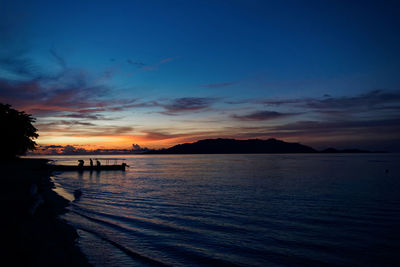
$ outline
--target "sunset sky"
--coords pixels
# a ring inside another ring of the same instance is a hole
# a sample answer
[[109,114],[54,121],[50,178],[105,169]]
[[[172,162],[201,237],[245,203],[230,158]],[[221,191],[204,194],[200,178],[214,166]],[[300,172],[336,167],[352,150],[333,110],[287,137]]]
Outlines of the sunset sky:
[[400,1],[190,1],[32,1],[0,0],[0,102],[10,104],[15,108],[34,115],[40,136],[37,142],[43,148],[70,145],[87,149],[106,148],[114,149],[131,148],[133,144],[151,148],[159,148],[206,138],[275,138],[309,145],[319,149],[328,147],[373,149],[400,151]]

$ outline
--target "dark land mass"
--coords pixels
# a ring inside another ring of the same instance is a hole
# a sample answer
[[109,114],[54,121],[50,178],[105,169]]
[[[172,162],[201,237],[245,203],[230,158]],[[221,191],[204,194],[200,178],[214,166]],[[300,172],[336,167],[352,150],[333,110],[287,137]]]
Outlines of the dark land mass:
[[50,171],[44,167],[48,160],[38,159],[17,159],[1,162],[0,166],[2,171],[0,176],[1,246],[2,262],[10,266],[90,266],[86,258],[76,245],[77,231],[57,216],[64,213],[69,202],[52,190],[54,186],[50,178]]
[[226,139],[217,138],[219,139],[210,139],[200,140],[196,142],[176,145],[171,148],[149,151],[144,154],[235,154],[266,153],[370,153],[370,151],[355,149],[350,149],[340,150],[332,148],[326,149],[322,151],[318,151],[311,147],[297,143],[291,143],[271,138],[267,140],[253,139],[246,140]]
[[194,143],[190,143],[180,144],[167,149],[146,152],[150,154],[229,154],[244,153],[242,154],[251,153],[316,153],[317,151],[310,147],[296,143],[290,143],[274,139],[263,140],[257,139],[242,140],[228,139],[222,139],[207,139],[198,141]]
[[356,149],[341,149],[343,150],[332,148],[328,148],[319,152],[322,153],[387,153],[384,151],[372,151]]

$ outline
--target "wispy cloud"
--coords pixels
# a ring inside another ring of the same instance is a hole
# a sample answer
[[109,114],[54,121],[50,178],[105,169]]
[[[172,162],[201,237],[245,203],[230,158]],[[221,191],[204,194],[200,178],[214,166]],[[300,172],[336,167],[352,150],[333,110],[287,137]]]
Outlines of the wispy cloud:
[[137,67],[137,70],[134,71],[129,73],[129,76],[131,76],[135,75],[141,71],[152,71],[157,69],[162,65],[175,59],[176,58],[170,57],[168,57],[163,59],[153,64],[147,64],[140,61],[135,61],[128,59],[127,61],[129,64]]
[[72,118],[80,119],[97,120],[111,120],[114,118],[108,118],[103,116],[99,114],[91,114],[73,113],[66,113],[68,114],[63,114],[55,116],[55,117]]
[[55,59],[59,65],[60,65],[62,69],[66,69],[67,65],[66,62],[63,57],[60,56],[54,49],[50,49],[49,51],[50,53]]
[[219,88],[226,87],[239,83],[235,81],[231,82],[227,82],[217,83],[205,84],[201,85],[202,87],[211,88]]
[[310,101],[310,99],[282,99],[284,100],[278,99],[265,99],[263,100],[251,100],[252,103],[254,103],[268,105],[272,105],[276,106],[292,104],[304,103],[305,102]]
[[15,75],[21,75],[25,76],[27,75],[31,75],[34,73],[33,68],[31,61],[25,58],[17,56],[18,57],[9,56],[5,56],[1,58],[0,59],[0,67],[4,70]]
[[142,68],[144,67],[148,65],[140,61],[134,61],[130,59],[127,59],[127,62],[128,64],[136,66],[138,68]]
[[143,69],[149,71],[157,69],[160,65],[164,64],[171,61],[175,59],[176,58],[171,57],[167,57],[167,58],[162,59],[158,62],[152,65],[149,65],[143,66]]
[[302,113],[284,113],[273,111],[265,110],[263,111],[256,111],[249,114],[243,115],[232,115],[232,117],[238,120],[258,121],[274,120],[275,119],[281,118],[298,115]]
[[185,136],[187,136],[187,134],[175,134],[169,133],[165,131],[162,132],[158,131],[147,131],[143,133],[145,133],[145,137],[147,140],[156,141],[171,139],[178,138]]
[[59,125],[68,126],[96,126],[94,123],[78,121],[74,121],[60,120],[62,121],[51,122],[47,123],[37,124],[38,127],[43,127],[41,128],[56,126],[61,126]]
[[165,111],[161,113],[168,115],[175,115],[179,113],[187,112],[191,112],[195,111],[204,110],[211,107],[212,105],[216,100],[215,98],[201,97],[186,97],[182,98],[178,98],[173,100],[166,104],[158,104],[165,109]]
[[275,130],[280,131],[289,131],[293,134],[294,133],[299,134],[299,132],[309,134],[323,133],[329,132],[334,134],[340,132],[345,131],[349,132],[362,134],[364,130],[376,132],[381,132],[383,128],[389,128],[395,132],[399,132],[400,128],[400,118],[390,119],[376,120],[352,120],[344,118],[342,120],[332,121],[300,121],[286,124],[274,127]]
[[97,137],[112,136],[129,135],[133,135],[134,127],[129,126],[107,125],[100,125],[93,123],[89,122],[75,121],[66,121],[62,120],[60,121],[45,123],[40,123],[35,126],[43,133],[43,136],[52,135],[52,136],[57,135],[58,132],[61,132],[63,137]]
[[304,102],[304,106],[311,108],[322,110],[323,109],[331,109],[335,110],[340,109],[340,110],[347,109],[376,109],[378,110],[387,108],[388,104],[395,104],[396,106],[400,106],[400,91],[374,90],[366,93],[351,97],[352,96],[334,97],[329,97],[322,99],[311,99]]
[[[4,78],[0,78],[0,101],[9,103],[16,107],[35,114],[37,116],[45,115],[47,116],[51,113],[55,116],[74,116],[78,117],[83,114],[92,115],[99,112],[110,111],[120,111],[130,107],[137,99],[122,99],[110,98],[112,89],[102,84],[97,84],[96,79],[89,78],[84,71],[73,69],[69,69],[63,68],[57,75],[38,74],[32,75],[31,71],[24,80],[15,80]],[[52,50],[51,53],[62,67],[66,66],[65,60]]]
[[316,111],[335,110],[345,111],[346,110],[384,110],[390,108],[395,108],[400,107],[400,90],[380,90],[374,90],[354,96],[349,96],[333,97],[329,95],[325,95],[321,98],[306,98],[284,99],[275,99],[249,100],[249,102],[267,105],[274,105],[278,106],[285,105],[292,105],[304,108],[312,109]]

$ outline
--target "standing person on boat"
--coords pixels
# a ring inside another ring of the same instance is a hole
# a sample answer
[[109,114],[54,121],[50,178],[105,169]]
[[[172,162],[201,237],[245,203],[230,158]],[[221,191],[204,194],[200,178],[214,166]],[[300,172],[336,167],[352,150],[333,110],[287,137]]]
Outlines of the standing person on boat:
[[130,166],[125,163],[121,163],[123,164],[120,166],[122,166],[122,170],[126,171],[125,170],[127,166],[128,167]]
[[96,160],[96,166],[99,167],[101,166],[101,162],[100,164],[99,160]]
[[94,160],[90,159],[90,167],[93,168],[93,161]]
[[84,163],[84,161],[82,160],[78,160],[79,164],[78,162],[78,167],[83,167]]

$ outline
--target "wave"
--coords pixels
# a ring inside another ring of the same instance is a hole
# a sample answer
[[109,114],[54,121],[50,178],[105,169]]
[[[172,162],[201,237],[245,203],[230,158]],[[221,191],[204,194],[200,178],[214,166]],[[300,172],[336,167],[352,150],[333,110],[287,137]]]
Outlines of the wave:
[[[196,261],[199,264],[203,264],[215,266],[240,266],[232,262],[221,259],[209,257],[207,253],[201,253],[198,248],[184,244],[176,244],[173,239],[170,244],[166,243],[164,245],[160,244],[157,246],[159,250],[168,250],[169,254],[181,255],[185,255]],[[120,243],[115,241],[103,234],[88,227],[82,226],[82,224],[74,224],[74,227],[92,234],[104,241],[109,243],[129,256],[133,259],[140,261],[146,264],[157,266],[171,266],[174,264],[167,263],[132,250],[132,249],[125,246]],[[137,236],[143,238],[148,238],[150,237],[142,232],[133,231],[117,224],[116,221],[112,222],[95,218],[73,210],[69,211],[91,221],[120,231],[133,233]],[[161,228],[165,231],[170,231],[172,230],[181,232],[181,230],[152,223],[152,226],[161,229]],[[107,215],[107,217],[120,220],[125,220],[120,216]],[[157,231],[157,228],[152,230]],[[100,214],[104,216],[106,214]]]

